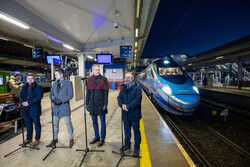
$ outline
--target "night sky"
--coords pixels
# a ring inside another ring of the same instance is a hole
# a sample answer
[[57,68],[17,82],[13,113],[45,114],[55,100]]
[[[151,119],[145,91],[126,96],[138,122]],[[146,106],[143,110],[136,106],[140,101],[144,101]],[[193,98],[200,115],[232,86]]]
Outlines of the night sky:
[[156,14],[143,52],[142,57],[163,57],[169,54],[187,54],[190,56],[194,56],[205,51],[235,40],[245,36],[250,35],[250,0],[161,0]]

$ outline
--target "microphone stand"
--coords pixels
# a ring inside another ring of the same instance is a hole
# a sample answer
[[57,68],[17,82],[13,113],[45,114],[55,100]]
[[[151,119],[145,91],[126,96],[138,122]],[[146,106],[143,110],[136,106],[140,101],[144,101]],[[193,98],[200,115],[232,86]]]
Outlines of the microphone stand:
[[[39,150],[39,148],[32,147],[28,146],[27,145],[24,140],[24,120],[23,122],[24,118],[22,115],[22,112],[20,112],[21,117],[22,117],[21,121],[22,133],[22,139],[23,143],[20,147],[13,151],[3,156],[6,157],[19,150],[23,148],[29,148]],[[16,109],[20,109],[24,107],[17,107],[19,108],[14,108]],[[21,109],[20,111],[22,111]]]
[[84,151],[84,153],[83,157],[79,166],[81,166],[88,152],[104,152],[104,150],[91,150],[88,148],[87,137],[87,130],[86,115],[86,103],[85,90],[85,86],[86,78],[82,78],[81,80],[83,80],[83,89],[84,105],[84,117],[85,133],[85,148],[84,150],[80,149],[76,149],[76,151]]
[[[55,141],[54,134],[55,133],[54,130],[54,126],[53,113],[52,100],[51,102],[51,111],[52,125],[53,138],[53,145],[50,147],[52,148],[49,152],[43,159],[43,161],[47,159],[46,158],[51,154],[49,153],[53,153],[51,152],[57,148],[70,148],[68,147],[57,147],[55,142],[54,141]],[[52,90],[52,82],[55,80],[51,80],[50,83],[50,93]]]
[[[141,156],[136,156],[128,155],[124,153],[123,149],[120,149],[120,152],[119,153],[114,151],[112,151],[112,153],[120,155],[120,158],[118,162],[117,163],[116,167],[118,167],[121,161],[124,157],[128,157],[137,158],[141,158]],[[124,144],[122,143],[124,143],[123,140],[123,135],[124,137],[123,130],[123,126],[122,111],[121,113],[121,143],[122,147],[121,148],[122,148]]]

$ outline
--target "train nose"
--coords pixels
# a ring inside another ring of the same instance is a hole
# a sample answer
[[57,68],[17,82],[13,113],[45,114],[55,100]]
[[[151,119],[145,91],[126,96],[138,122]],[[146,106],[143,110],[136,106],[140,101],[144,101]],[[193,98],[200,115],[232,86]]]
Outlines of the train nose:
[[200,102],[200,96],[198,95],[173,95],[169,97],[169,104],[177,109],[181,111],[187,112],[194,111],[198,106]]

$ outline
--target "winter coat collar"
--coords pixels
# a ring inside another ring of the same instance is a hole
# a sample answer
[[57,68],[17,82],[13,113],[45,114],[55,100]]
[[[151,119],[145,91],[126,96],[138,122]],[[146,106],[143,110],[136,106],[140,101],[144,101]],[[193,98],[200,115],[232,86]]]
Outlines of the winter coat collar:
[[127,89],[130,89],[136,85],[135,79],[133,82],[127,85],[126,86]]
[[[35,82],[32,84],[32,88],[30,89],[32,89],[38,84]],[[27,82],[25,85],[28,89],[28,85],[29,86]]]

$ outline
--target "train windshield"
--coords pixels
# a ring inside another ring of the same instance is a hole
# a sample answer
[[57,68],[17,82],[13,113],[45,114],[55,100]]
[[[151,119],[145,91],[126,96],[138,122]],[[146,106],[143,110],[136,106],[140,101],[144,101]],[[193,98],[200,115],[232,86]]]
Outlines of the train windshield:
[[170,82],[177,84],[184,84],[187,80],[187,78],[185,74],[181,69],[182,68],[174,66],[166,67],[159,67],[158,65],[158,74],[164,79]]
[[170,76],[183,75],[183,73],[179,67],[159,67],[158,70],[160,76]]

